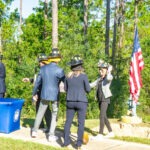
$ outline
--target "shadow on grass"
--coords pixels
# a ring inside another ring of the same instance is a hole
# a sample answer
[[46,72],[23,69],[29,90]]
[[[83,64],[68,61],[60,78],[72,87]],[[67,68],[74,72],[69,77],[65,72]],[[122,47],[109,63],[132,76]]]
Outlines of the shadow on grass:
[[22,124],[22,126],[25,127],[31,127],[29,128],[33,127],[34,123],[34,119],[28,118],[23,118],[22,120],[21,118]]
[[[91,128],[85,127],[84,128],[84,132],[88,132],[87,133],[92,135],[93,136],[97,135],[97,132],[90,129]],[[76,127],[78,127],[78,123],[74,121],[71,123]]]
[[[28,127],[32,128],[34,124],[34,120],[36,119],[28,118],[22,118],[21,120],[23,128],[24,127]],[[88,132],[87,133],[94,136],[97,135],[97,132],[92,130],[92,129],[89,128],[85,126],[84,131],[84,132]],[[64,132],[64,122],[65,124],[64,120],[63,123],[58,123],[56,129],[58,131],[62,133]],[[73,121],[72,124],[75,128],[78,128],[78,123],[75,121]]]

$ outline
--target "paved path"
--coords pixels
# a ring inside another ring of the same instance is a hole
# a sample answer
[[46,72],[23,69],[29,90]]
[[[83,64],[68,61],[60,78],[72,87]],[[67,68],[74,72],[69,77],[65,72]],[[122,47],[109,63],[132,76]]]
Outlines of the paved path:
[[[83,145],[83,150],[150,150],[150,146],[148,145],[141,144],[128,142],[121,141],[117,140],[108,139],[104,139],[100,141],[88,141],[90,142],[86,145]],[[45,133],[42,132],[44,131],[39,130],[38,133],[38,137],[36,138],[31,138],[30,133],[30,128],[21,127],[21,129],[10,133],[8,134],[0,133],[0,137],[9,137],[15,139],[17,139],[25,141],[30,141],[43,144],[57,147],[61,147],[62,143],[62,138],[61,138],[56,142],[49,142],[47,141]],[[57,132],[57,134],[59,137],[62,137],[62,133],[61,132]],[[72,140],[74,141],[76,140],[76,136],[72,135]],[[71,149],[74,149],[74,145],[73,148],[71,145]]]

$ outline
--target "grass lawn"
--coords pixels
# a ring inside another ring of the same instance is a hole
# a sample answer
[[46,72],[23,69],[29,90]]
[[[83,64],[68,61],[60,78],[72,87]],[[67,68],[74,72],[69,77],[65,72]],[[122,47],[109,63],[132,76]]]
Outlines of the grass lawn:
[[3,150],[66,150],[62,148],[58,148],[44,145],[31,142],[27,142],[19,140],[15,140],[10,138],[4,138],[0,137],[0,149]]
[[146,144],[150,145],[150,139],[146,138],[130,137],[127,136],[123,137],[119,137],[115,136],[113,139],[126,141],[129,142],[133,142],[137,143]]

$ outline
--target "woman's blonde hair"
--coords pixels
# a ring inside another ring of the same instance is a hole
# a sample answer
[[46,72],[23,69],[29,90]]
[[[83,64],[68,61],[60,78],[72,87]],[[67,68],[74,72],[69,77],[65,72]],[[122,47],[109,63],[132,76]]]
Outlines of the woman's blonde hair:
[[68,78],[72,78],[74,76],[79,76],[80,74],[84,74],[84,70],[82,69],[83,70],[70,71],[67,76]]

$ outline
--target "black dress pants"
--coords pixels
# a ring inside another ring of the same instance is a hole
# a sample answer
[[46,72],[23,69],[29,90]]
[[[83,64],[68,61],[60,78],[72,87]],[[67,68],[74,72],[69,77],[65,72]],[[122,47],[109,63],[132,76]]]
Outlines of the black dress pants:
[[107,112],[108,104],[110,103],[103,101],[102,100],[99,104],[100,112],[100,126],[99,133],[102,134],[103,134],[104,128],[104,126],[105,124],[109,132],[113,131],[112,130],[111,125],[110,127],[110,123],[107,117]]
[[83,135],[84,131],[84,127],[86,114],[87,107],[87,103],[83,102],[67,102],[67,106],[66,119],[64,130],[64,146],[65,146],[69,145],[71,141],[70,136],[70,130],[73,119],[76,112],[77,112],[78,122],[77,140],[77,145],[79,148],[82,144]]

